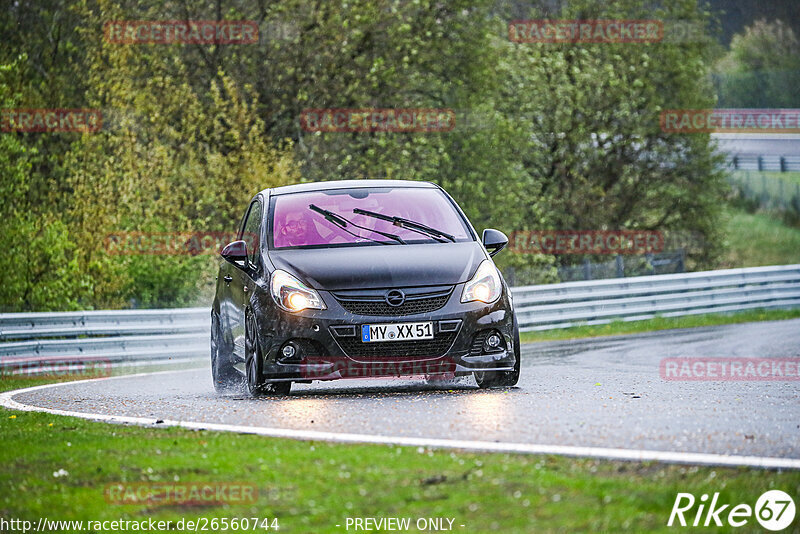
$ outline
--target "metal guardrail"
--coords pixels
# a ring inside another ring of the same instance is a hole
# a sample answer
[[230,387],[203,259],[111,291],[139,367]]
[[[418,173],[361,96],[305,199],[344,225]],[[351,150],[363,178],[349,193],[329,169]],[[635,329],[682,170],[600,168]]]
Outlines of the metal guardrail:
[[[512,288],[515,309],[521,331],[554,329],[586,324],[604,324],[615,320],[632,321],[662,316],[666,317],[708,313],[725,313],[760,308],[800,308],[800,265],[790,265],[562,283]],[[72,365],[77,361],[135,365],[145,362],[170,362],[208,359],[210,316],[207,308],[186,309],[102,311],[19,314],[0,314],[0,368],[17,366],[29,369],[37,365],[51,369],[61,363]]]
[[74,369],[76,362],[89,362],[118,365],[137,365],[147,363],[174,363],[208,358],[209,352],[210,313],[206,307],[181,309],[98,311],[0,314],[0,368],[13,368],[18,372],[35,373],[40,366],[43,370],[58,372],[59,367]]
[[22,313],[0,314],[0,341],[19,339],[35,339],[57,337],[103,336],[139,334],[163,334],[192,332],[208,328],[210,321],[208,308],[187,308],[183,309],[93,311],[43,313]]
[[648,319],[658,316],[669,317],[710,313],[725,313],[754,309],[793,308],[800,307],[800,265],[790,265],[686,273],[520,287],[512,288],[518,322],[522,331],[544,330],[583,325],[605,324],[616,320],[629,321]]
[[800,156],[794,155],[773,155],[751,154],[736,154],[726,154],[726,161],[730,168],[734,170],[769,171],[783,172],[800,171]]

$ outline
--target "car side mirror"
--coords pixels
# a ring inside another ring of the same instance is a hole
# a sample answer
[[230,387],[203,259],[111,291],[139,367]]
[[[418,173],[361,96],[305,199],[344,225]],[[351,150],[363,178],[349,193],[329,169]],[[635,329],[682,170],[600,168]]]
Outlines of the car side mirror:
[[233,262],[243,262],[246,264],[248,255],[246,242],[242,240],[234,241],[226,245],[221,252],[221,256],[227,260]]
[[501,231],[493,229],[484,229],[482,236],[482,241],[484,246],[489,252],[490,256],[494,256],[507,246],[508,242],[508,237]]

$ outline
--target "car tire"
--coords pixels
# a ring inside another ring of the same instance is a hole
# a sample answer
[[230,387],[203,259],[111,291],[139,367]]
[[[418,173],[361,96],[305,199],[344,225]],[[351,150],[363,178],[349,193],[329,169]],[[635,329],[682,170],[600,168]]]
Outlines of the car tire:
[[279,382],[266,382],[263,377],[262,372],[262,355],[258,340],[256,319],[252,313],[247,313],[245,321],[245,358],[246,378],[245,382],[247,391],[251,396],[256,397],[268,395],[287,395],[291,389],[291,381]]
[[218,315],[212,312],[211,319],[211,329],[210,342],[211,360],[212,380],[216,391],[221,393],[240,386],[242,379],[240,372],[233,366],[232,359],[232,352],[223,337],[221,329]]
[[514,345],[515,363],[513,371],[498,371],[494,372],[486,371],[479,371],[474,373],[476,383],[480,389],[506,387],[514,387],[518,382],[520,374],[521,364],[520,353],[521,355],[519,330],[515,317],[514,324]]

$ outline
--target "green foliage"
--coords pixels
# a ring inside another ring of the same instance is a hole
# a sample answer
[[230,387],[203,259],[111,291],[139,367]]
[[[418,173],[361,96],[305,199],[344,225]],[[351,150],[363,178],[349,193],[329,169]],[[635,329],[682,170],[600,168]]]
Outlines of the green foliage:
[[[240,87],[220,70],[208,83],[202,96],[188,81],[190,74],[182,60],[170,48],[122,46],[99,42],[89,53],[89,105],[108,110],[104,132],[83,139],[69,154],[69,165],[73,172],[69,179],[77,197],[83,200],[71,206],[69,217],[77,231],[83,262],[95,275],[95,301],[111,306],[122,304],[121,299],[135,299],[135,305],[152,307],[208,302],[215,262],[211,256],[189,257],[178,255],[156,257],[156,251],[143,255],[109,255],[104,246],[106,235],[119,232],[161,233],[235,231],[244,205],[258,190],[298,180],[289,147],[276,146],[265,137],[263,122],[254,111],[252,87]],[[120,15],[109,5],[101,15],[87,14],[91,31],[99,31],[103,21]]]
[[800,105],[797,88],[800,84],[800,41],[792,28],[779,19],[771,22],[760,20],[745,29],[744,33],[735,35],[731,43],[730,50],[717,64],[717,82],[721,105],[733,108],[757,107],[762,108],[792,108]]
[[[490,226],[505,231],[554,228],[687,230],[701,233],[711,246],[690,259],[690,266],[713,266],[721,240],[717,233],[722,184],[708,136],[661,133],[658,118],[663,109],[713,107],[713,89],[708,79],[713,47],[706,41],[645,44],[520,44],[508,40],[507,23],[512,18],[662,18],[707,28],[711,16],[693,0],[678,0],[660,8],[644,7],[640,0],[578,1],[521,14],[516,1],[353,0],[343,3],[297,0],[263,4],[210,1],[193,2],[80,0],[66,8],[35,0],[0,13],[0,28],[8,38],[1,60],[31,50],[4,82],[18,107],[96,107],[104,113],[104,128],[96,134],[17,134],[4,137],[3,164],[12,168],[2,182],[27,200],[5,223],[18,243],[36,235],[63,271],[47,271],[68,286],[58,306],[112,307],[201,304],[207,302],[215,265],[214,256],[109,254],[106,236],[122,232],[169,233],[235,231],[247,201],[259,189],[300,181],[358,178],[403,178],[436,182],[453,194],[479,231]],[[119,45],[102,40],[103,23],[110,20],[215,20],[260,20],[260,43],[249,45]],[[316,133],[302,130],[298,117],[308,108],[450,108],[457,113],[455,130],[435,133]],[[542,282],[556,280],[554,265],[576,259],[505,253],[496,258],[501,267],[536,268]],[[25,289],[15,285],[0,302],[7,309],[38,308],[46,304],[15,300]]]
[[748,213],[740,209],[730,209],[725,213],[724,224],[726,235],[726,253],[722,263],[722,267],[750,267],[766,265],[783,265],[800,263],[800,227],[783,222],[777,217],[762,213]]
[[[718,206],[724,187],[719,157],[714,155],[708,135],[680,135],[661,132],[659,114],[665,109],[704,109],[713,107],[713,90],[708,82],[709,42],[702,40],[645,44],[591,44],[507,43],[508,70],[502,73],[508,96],[502,103],[504,114],[516,123],[521,133],[517,150],[530,180],[540,185],[541,193],[532,196],[544,217],[538,221],[532,212],[526,219],[533,229],[544,223],[549,229],[604,229],[691,230],[703,234],[710,247],[690,258],[691,266],[712,266],[716,257]],[[569,20],[611,19],[659,19],[706,28],[710,17],[692,0],[671,3],[655,10],[635,0],[616,0],[600,3],[586,0],[570,2],[557,17]],[[534,10],[528,15],[530,19],[546,18],[544,14]],[[565,263],[576,258],[561,258]]]
[[[76,309],[85,284],[74,254],[75,245],[71,242],[66,224],[50,213],[37,211],[31,199],[31,181],[32,163],[36,158],[36,149],[27,145],[21,136],[13,134],[0,134],[0,198],[4,199],[0,205],[0,277],[0,311],[16,311]],[[0,109],[15,108],[20,96],[13,93],[9,81],[16,76],[25,57],[20,57],[16,62],[0,66]]]

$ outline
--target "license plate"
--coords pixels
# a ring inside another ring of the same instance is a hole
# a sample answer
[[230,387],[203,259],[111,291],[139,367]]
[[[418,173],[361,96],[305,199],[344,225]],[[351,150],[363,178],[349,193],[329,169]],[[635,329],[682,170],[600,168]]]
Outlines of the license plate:
[[433,339],[433,322],[418,322],[416,323],[405,323],[383,324],[362,325],[362,342],[375,342],[413,340]]

